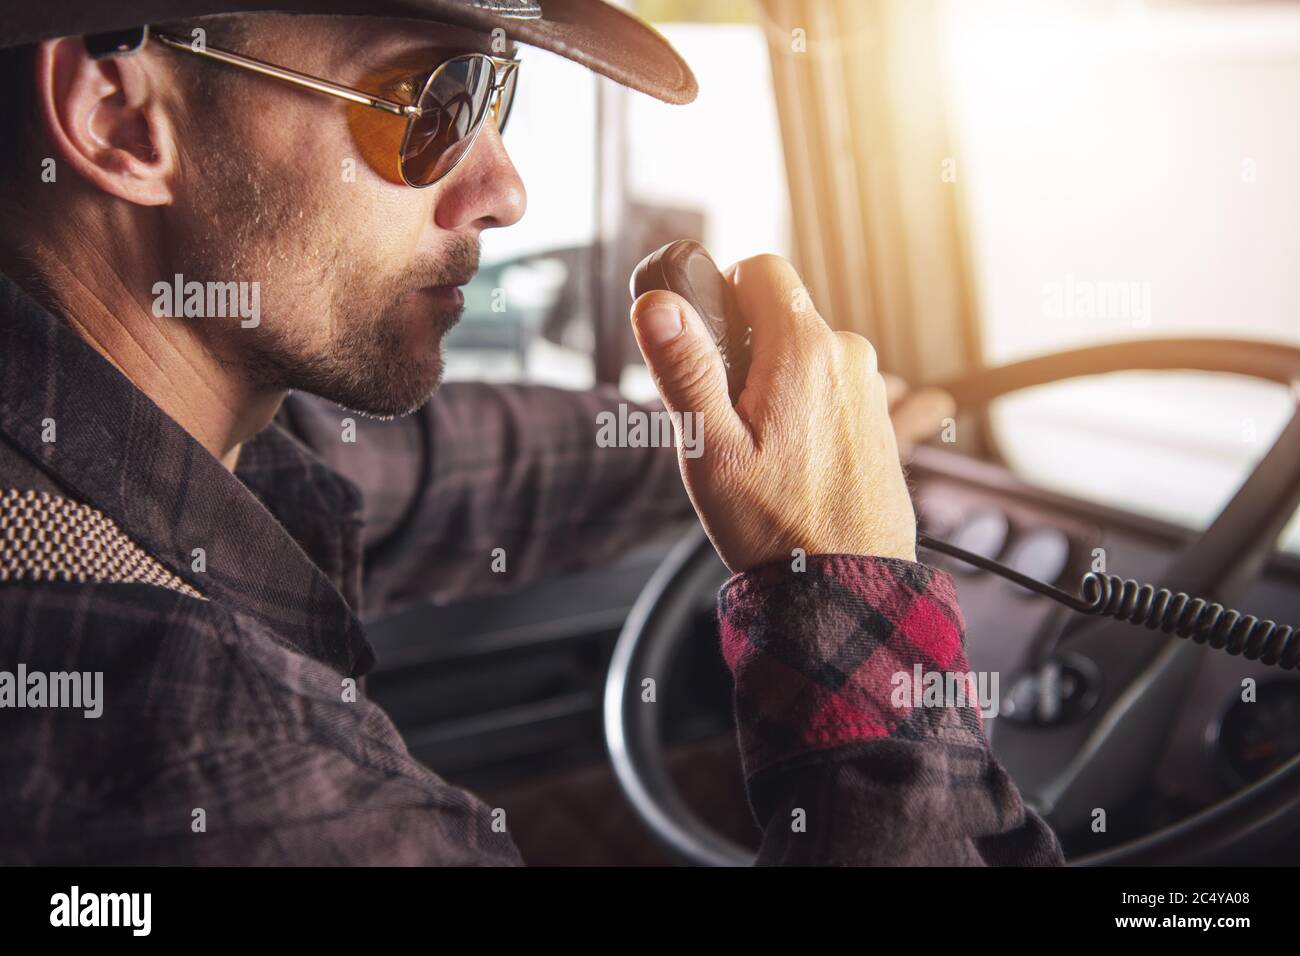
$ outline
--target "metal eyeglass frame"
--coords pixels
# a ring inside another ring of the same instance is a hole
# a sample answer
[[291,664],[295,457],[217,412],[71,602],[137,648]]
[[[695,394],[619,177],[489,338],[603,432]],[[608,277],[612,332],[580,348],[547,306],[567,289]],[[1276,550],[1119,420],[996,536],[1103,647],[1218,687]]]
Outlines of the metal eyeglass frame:
[[[399,153],[399,168],[403,181],[413,188],[427,188],[446,176],[469,154],[489,114],[493,115],[498,131],[503,131],[513,104],[512,95],[505,114],[501,115],[502,95],[508,82],[519,66],[519,60],[501,58],[482,53],[468,53],[449,58],[436,66],[424,79],[414,103],[404,104],[321,78],[216,47],[197,45],[171,35],[150,31],[149,35],[171,49],[187,52],[258,73],[303,88],[326,94],[405,118],[406,126]],[[426,112],[418,106],[439,73],[450,63],[468,60],[487,60],[493,67],[493,84],[487,95],[488,102],[473,128],[467,135],[469,141],[457,160],[436,178],[426,183],[413,183],[406,174],[405,154],[415,122]]]

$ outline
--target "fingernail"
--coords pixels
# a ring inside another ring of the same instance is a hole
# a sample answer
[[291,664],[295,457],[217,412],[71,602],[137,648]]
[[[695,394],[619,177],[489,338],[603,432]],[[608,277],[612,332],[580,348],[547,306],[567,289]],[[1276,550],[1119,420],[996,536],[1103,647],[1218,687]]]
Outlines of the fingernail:
[[683,331],[683,322],[681,314],[676,308],[666,305],[655,305],[637,315],[637,327],[644,341],[651,345],[662,345],[677,337]]

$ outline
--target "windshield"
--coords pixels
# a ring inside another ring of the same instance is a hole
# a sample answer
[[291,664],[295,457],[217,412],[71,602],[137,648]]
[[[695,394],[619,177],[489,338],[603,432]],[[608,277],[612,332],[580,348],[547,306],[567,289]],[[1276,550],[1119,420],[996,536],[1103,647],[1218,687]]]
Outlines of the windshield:
[[[1300,203],[1300,130],[1293,121],[1300,98],[1300,7],[1261,4],[951,3],[946,8],[945,51],[952,116],[985,359],[990,364],[1097,342],[1178,335],[1240,337],[1300,343],[1299,231],[1294,218]],[[1208,374],[1142,373],[1079,380],[1026,392],[999,402],[991,419],[998,444],[1013,466],[1031,481],[1193,527],[1206,526],[1271,443],[1291,410],[1286,389],[1241,378]],[[1288,550],[1300,549],[1295,521],[1283,539]]]

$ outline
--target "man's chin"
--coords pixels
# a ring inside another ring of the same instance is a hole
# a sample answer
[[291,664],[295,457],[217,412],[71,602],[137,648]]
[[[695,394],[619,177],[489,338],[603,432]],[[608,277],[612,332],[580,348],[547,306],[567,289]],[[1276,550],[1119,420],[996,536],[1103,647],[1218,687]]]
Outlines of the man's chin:
[[436,372],[430,375],[414,377],[400,383],[389,380],[384,387],[377,389],[368,388],[360,391],[332,398],[336,403],[365,417],[388,420],[410,415],[426,404],[442,383],[442,364],[440,360]]
[[408,415],[422,407],[441,384],[444,372],[443,339],[460,318],[463,308],[433,309],[405,295],[395,308],[386,309],[378,321],[341,323],[349,331],[331,344],[327,350],[308,357],[282,350],[270,367],[278,369],[280,385],[321,397],[363,416],[386,419]]
[[392,419],[411,414],[423,406],[442,383],[445,363],[438,345],[435,354],[421,359],[395,360],[392,354],[374,356],[328,375],[309,374],[291,385],[296,390],[316,395],[365,417],[380,419]]

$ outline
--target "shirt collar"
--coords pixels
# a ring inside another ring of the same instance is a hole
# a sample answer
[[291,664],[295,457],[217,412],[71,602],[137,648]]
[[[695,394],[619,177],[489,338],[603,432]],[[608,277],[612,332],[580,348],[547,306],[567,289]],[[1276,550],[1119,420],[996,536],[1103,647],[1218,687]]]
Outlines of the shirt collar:
[[[243,448],[236,477],[82,338],[3,275],[0,279],[0,433],[67,490],[68,496],[102,511],[152,556],[211,599],[258,618],[298,649],[348,675],[362,675],[373,663],[373,653],[345,594],[356,604],[360,571],[361,495],[355,488],[275,424]],[[206,570],[194,570],[200,547]]]

